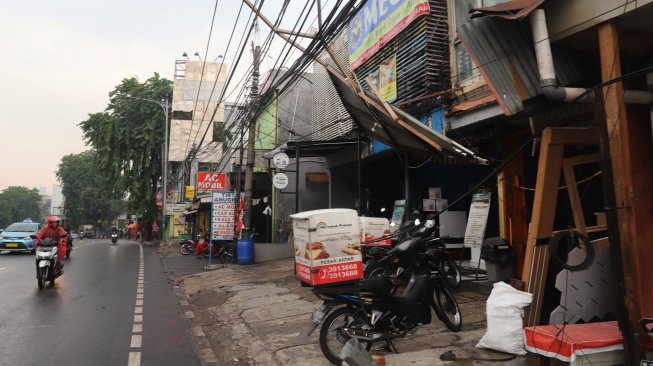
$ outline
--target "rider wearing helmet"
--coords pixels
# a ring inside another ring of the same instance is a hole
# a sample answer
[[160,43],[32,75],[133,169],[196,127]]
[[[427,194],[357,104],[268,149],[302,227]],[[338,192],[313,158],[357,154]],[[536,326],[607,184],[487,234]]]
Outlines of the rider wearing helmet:
[[65,257],[67,247],[66,249],[67,232],[60,225],[60,219],[56,216],[50,216],[47,221],[47,225],[42,228],[37,232],[35,242],[36,247],[39,243],[47,238],[50,238],[57,241],[58,257],[58,263],[60,263],[59,270],[63,269],[63,260]]

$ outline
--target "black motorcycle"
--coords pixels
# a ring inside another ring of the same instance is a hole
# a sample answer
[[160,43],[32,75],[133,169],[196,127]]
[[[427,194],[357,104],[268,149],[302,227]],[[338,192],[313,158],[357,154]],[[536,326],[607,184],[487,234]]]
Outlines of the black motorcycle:
[[319,339],[320,348],[327,359],[335,365],[342,363],[339,355],[346,342],[352,338],[356,338],[369,350],[373,342],[388,342],[406,336],[418,326],[431,323],[431,307],[439,319],[451,330],[457,332],[462,328],[462,315],[459,305],[445,283],[441,273],[429,263],[426,243],[435,225],[430,219],[421,229],[389,251],[381,261],[391,261],[398,259],[409,264],[412,269],[410,279],[401,295],[392,294],[396,287],[390,276],[380,276],[345,284],[317,286],[313,288],[314,294],[325,302],[313,312],[314,327],[309,335],[321,324]]

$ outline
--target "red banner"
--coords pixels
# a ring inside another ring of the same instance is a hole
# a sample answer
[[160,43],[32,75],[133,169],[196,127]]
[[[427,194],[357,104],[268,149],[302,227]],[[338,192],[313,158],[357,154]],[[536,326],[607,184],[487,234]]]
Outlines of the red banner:
[[197,178],[196,191],[218,191],[229,190],[227,175],[226,173],[206,172],[197,172]]

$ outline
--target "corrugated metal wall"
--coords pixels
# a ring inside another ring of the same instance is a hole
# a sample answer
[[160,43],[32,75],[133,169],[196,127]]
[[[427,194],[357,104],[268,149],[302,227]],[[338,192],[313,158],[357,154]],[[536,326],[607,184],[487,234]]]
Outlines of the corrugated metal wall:
[[367,89],[366,77],[377,70],[379,65],[385,60],[390,58],[393,54],[397,54],[397,99],[394,104],[431,93],[450,89],[450,70],[448,36],[447,7],[446,1],[440,0],[432,0],[428,3],[431,9],[430,13],[417,19],[401,33],[394,38],[368,60],[355,70],[359,83]]

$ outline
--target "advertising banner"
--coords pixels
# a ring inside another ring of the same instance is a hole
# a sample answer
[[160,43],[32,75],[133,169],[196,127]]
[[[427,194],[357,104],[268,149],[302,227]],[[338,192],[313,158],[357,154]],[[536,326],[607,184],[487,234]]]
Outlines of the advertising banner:
[[373,241],[383,237],[384,237],[392,233],[389,228],[389,220],[385,218],[369,217],[359,217],[359,222],[361,237],[361,243],[371,246],[387,246],[391,245],[391,239],[387,239],[378,241]]
[[396,55],[393,55],[392,57],[386,60],[379,65],[379,92],[381,96],[384,100],[388,102],[394,102],[397,98],[397,89],[396,66]]
[[466,230],[465,232],[464,245],[472,248],[471,255],[471,262],[478,262],[480,257],[480,251],[484,239],[490,205],[491,192],[485,190],[481,190],[472,196],[472,201],[469,213]]
[[420,16],[430,12],[428,0],[368,0],[348,24],[348,43],[350,67],[354,69],[374,55],[379,49],[403,30],[414,20]]
[[227,191],[213,191],[211,199],[211,240],[232,240],[234,235],[235,215],[234,215],[236,196],[235,192]]
[[197,181],[196,188],[198,192],[207,191],[212,191],[227,190],[229,189],[227,177],[227,173],[207,172],[197,172]]
[[349,209],[326,209],[298,213],[292,215],[296,273],[298,279],[311,285],[320,285],[330,283],[356,280],[363,277],[363,269],[360,245],[360,232],[357,211]]

